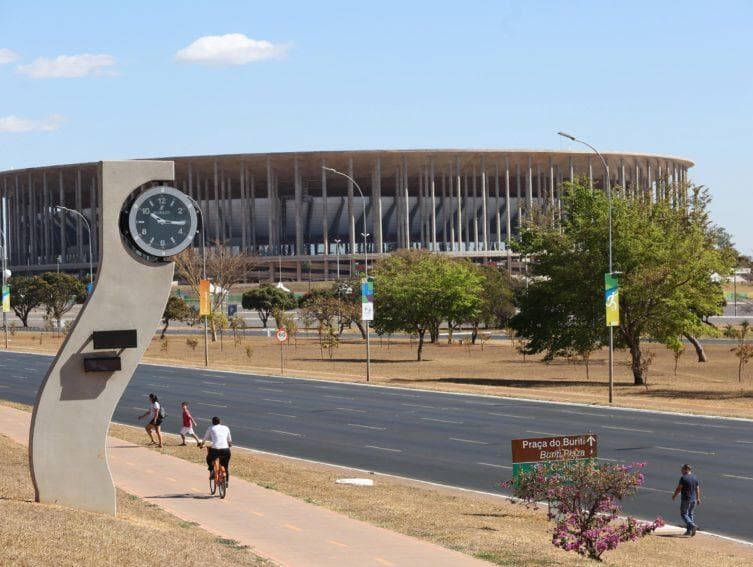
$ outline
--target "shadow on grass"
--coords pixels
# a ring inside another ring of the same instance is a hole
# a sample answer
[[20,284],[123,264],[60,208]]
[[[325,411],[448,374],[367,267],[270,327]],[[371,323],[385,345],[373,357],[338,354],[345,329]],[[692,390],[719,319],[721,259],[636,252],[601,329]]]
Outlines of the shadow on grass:
[[[534,379],[479,378],[448,377],[444,378],[417,378],[413,379],[401,378],[394,378],[387,381],[397,383],[412,383],[419,382],[423,383],[430,382],[460,384],[477,385],[499,387],[524,388],[557,387],[570,386],[590,386],[602,388],[605,383],[596,381],[578,380]],[[633,384],[628,382],[618,382],[614,385],[621,386],[627,386]]]
[[712,390],[704,391],[690,390],[654,389],[649,385],[649,389],[636,390],[634,394],[646,397],[665,398],[680,398],[710,400],[749,399],[753,399],[753,390],[742,391],[734,391],[730,390],[726,391]]
[[[324,359],[320,358],[295,358],[290,360],[305,362],[318,362],[341,363],[365,363],[365,358],[336,358],[330,359],[326,357]],[[371,364],[388,364],[397,363],[416,362],[416,358],[406,359],[379,359],[371,358],[370,360]],[[428,362],[431,360],[425,359],[424,361]]]

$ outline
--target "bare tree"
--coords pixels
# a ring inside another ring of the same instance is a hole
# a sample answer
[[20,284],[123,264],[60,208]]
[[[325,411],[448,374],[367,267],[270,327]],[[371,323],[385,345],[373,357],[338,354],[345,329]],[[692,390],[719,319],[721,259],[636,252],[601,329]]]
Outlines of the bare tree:
[[[214,293],[210,294],[210,310],[213,315],[222,309],[223,303],[235,286],[243,281],[244,277],[254,260],[253,256],[244,252],[235,254],[230,247],[222,245],[216,245],[207,249],[206,266],[206,275],[214,287]],[[197,248],[190,248],[177,255],[174,259],[177,273],[191,288],[195,294],[199,297],[199,287],[203,272],[203,261],[201,250]],[[217,340],[217,331],[214,316],[209,318],[213,343]]]

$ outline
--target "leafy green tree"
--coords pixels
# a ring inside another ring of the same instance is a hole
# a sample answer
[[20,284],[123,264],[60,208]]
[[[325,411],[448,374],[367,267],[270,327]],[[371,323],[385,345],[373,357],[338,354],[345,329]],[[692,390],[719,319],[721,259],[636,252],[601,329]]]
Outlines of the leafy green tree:
[[24,327],[28,327],[28,318],[32,310],[41,305],[44,299],[44,290],[47,284],[40,276],[27,276],[17,275],[10,278],[8,282],[11,290],[11,307],[22,323]]
[[57,321],[59,327],[61,318],[76,304],[83,303],[86,299],[87,295],[84,283],[73,276],[65,273],[47,272],[40,276],[45,283],[43,288],[41,305],[45,306],[47,315]]
[[[620,325],[615,332],[616,346],[629,349],[634,384],[644,384],[645,366],[642,362],[641,340],[649,336],[669,347],[679,338],[685,336],[694,337],[708,329],[703,318],[720,312],[723,298],[720,285],[711,281],[711,273],[728,273],[733,259],[729,248],[718,248],[707,211],[709,199],[706,191],[694,187],[688,208],[674,206],[663,200],[654,203],[649,200],[627,198],[618,187],[612,194],[613,244],[614,269],[620,272]],[[521,294],[519,301],[520,313],[512,318],[511,325],[527,342],[524,350],[530,354],[545,352],[545,358],[566,355],[568,351],[606,345],[607,329],[605,325],[603,280],[608,264],[608,201],[605,193],[591,191],[584,182],[566,185],[562,226],[530,227],[522,235],[522,245],[533,257],[534,282]]]
[[267,283],[265,283],[256,288],[246,291],[242,297],[242,305],[244,309],[251,309],[256,310],[262,322],[263,327],[266,328],[269,317],[275,310],[285,310],[294,309],[297,305],[296,299],[292,294],[279,289]]
[[[483,324],[486,328],[492,327],[500,329],[507,327],[511,318],[515,313],[516,309],[514,301],[515,290],[518,286],[508,275],[497,267],[484,265],[475,267],[481,277],[481,302],[478,316],[473,321],[472,343],[475,344],[478,334],[479,325]],[[448,343],[452,342],[452,327],[450,326]]]
[[170,296],[166,304],[162,317],[164,325],[160,335],[161,340],[165,338],[165,335],[169,325],[172,320],[183,321],[192,318],[193,315],[192,310],[181,297],[175,296]]
[[380,262],[374,273],[375,304],[375,316],[374,327],[378,333],[402,331],[418,336],[417,360],[421,361],[426,331],[437,336],[440,323],[446,321],[473,320],[480,310],[481,278],[468,262],[454,260],[423,251],[401,251]]

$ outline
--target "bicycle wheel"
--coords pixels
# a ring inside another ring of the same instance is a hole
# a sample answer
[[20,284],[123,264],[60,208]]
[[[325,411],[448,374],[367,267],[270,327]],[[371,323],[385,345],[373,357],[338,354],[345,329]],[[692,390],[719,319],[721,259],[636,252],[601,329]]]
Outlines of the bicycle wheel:
[[221,467],[219,474],[219,479],[217,485],[219,495],[221,499],[225,498],[227,490],[227,480],[226,473],[224,467]]

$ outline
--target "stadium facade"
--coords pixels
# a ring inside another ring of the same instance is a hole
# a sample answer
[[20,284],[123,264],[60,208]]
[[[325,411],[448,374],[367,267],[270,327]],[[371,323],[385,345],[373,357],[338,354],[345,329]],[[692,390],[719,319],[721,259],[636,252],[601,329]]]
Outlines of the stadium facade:
[[[366,246],[369,256],[387,254],[399,248],[419,248],[484,260],[509,259],[507,247],[528,214],[537,209],[559,214],[562,182],[584,176],[594,188],[605,188],[604,168],[593,152],[516,150],[447,150],[327,151],[158,158],[175,161],[176,177],[174,184],[194,198],[203,212],[207,242],[225,244],[258,256],[272,278],[276,267],[283,264],[300,279],[302,265],[327,277],[342,258],[344,270],[364,255],[363,234],[368,234]],[[14,272],[87,269],[89,260],[88,231],[79,216],[54,212],[56,204],[80,211],[92,224],[92,256],[96,263],[98,250],[97,163],[81,163],[0,172],[0,196],[6,196],[9,209],[8,245],[10,267]],[[604,152],[613,185],[624,186],[629,193],[662,198],[667,190],[680,203],[685,200],[684,189],[691,160],[659,155]],[[342,176],[323,168],[333,168],[355,179],[358,187]]]

